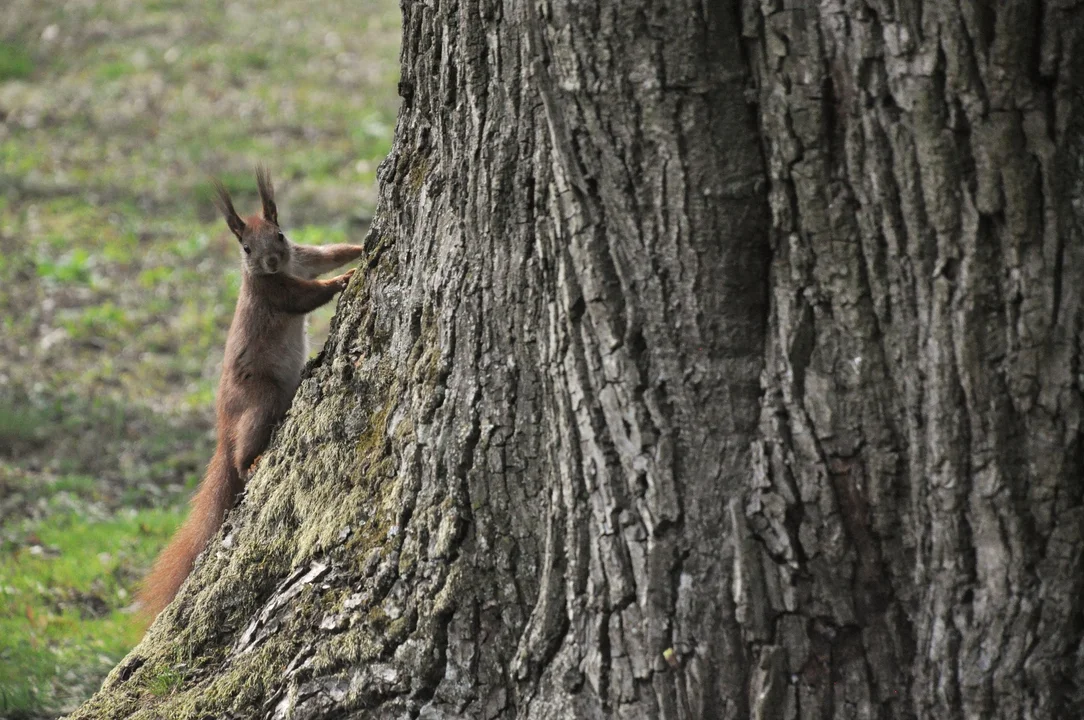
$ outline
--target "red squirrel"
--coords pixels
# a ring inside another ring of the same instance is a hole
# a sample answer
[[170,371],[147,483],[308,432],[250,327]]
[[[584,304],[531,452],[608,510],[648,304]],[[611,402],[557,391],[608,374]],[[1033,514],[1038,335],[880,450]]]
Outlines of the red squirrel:
[[215,180],[215,204],[240,245],[243,277],[226,344],[223,367],[216,400],[217,448],[193,500],[190,515],[157,560],[138,594],[142,613],[153,619],[173,598],[192,569],[194,561],[217,530],[243,488],[247,471],[267,446],[274,426],[285,416],[296,390],[307,355],[306,314],[325,304],[346,287],[355,269],[325,281],[314,278],[359,257],[364,250],[358,245],[303,246],[289,242],[279,226],[272,182],[266,169],[260,166],[255,171],[263,215],[240,218],[223,184]]

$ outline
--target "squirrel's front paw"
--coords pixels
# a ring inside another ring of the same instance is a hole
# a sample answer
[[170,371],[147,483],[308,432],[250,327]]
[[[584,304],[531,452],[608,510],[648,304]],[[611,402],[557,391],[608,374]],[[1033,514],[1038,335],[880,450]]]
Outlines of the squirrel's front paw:
[[356,270],[354,267],[341,275],[332,280],[337,284],[340,291],[345,290]]

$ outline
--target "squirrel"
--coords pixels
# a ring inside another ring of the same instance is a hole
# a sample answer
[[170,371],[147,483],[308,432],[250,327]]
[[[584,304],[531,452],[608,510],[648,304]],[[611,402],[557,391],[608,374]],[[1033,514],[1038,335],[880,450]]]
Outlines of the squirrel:
[[272,182],[266,168],[257,165],[256,178],[263,214],[242,219],[235,210],[229,194],[219,180],[212,180],[215,192],[214,202],[240,246],[243,275],[236,308],[228,333],[221,377],[216,398],[217,446],[204,478],[191,502],[192,508],[188,518],[159,557],[143,583],[138,597],[141,612],[151,620],[171,601],[191,571],[195,560],[216,532],[244,486],[246,474],[269,443],[273,428],[283,419],[293,399],[307,355],[306,314],[331,301],[336,294],[346,288],[355,269],[324,281],[315,278],[361,256],[363,247],[356,245],[303,246],[289,241],[279,226]]

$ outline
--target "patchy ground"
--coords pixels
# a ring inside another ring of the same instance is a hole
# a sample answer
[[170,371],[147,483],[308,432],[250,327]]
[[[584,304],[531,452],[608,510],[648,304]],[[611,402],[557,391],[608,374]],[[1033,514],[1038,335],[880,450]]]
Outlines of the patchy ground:
[[[280,214],[292,240],[315,243],[360,239],[375,197],[375,169],[389,147],[396,106],[398,6],[389,0],[211,2],[207,0],[90,1],[5,0],[0,11],[0,639],[0,717],[52,717],[89,696],[109,668],[137,641],[142,629],[125,609],[141,574],[183,516],[184,502],[213,450],[213,394],[238,281],[235,244],[211,208],[209,174],[221,176],[243,212],[257,207],[251,168],[258,159],[270,165],[278,187]],[[313,319],[314,347],[319,347],[333,308],[326,308]]]

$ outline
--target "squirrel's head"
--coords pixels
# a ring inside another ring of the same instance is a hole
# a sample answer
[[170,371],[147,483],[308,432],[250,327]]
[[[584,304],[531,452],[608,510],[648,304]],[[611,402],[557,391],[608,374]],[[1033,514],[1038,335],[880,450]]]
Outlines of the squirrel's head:
[[218,180],[212,180],[216,193],[214,200],[216,206],[224,215],[228,226],[241,245],[244,272],[254,275],[273,274],[286,271],[289,265],[291,252],[290,245],[278,224],[273,186],[266,168],[257,165],[256,178],[262,205],[262,214],[242,219],[235,210],[227,190]]

